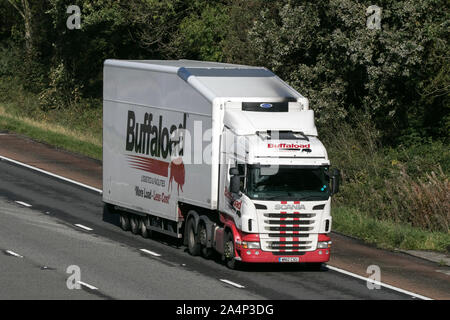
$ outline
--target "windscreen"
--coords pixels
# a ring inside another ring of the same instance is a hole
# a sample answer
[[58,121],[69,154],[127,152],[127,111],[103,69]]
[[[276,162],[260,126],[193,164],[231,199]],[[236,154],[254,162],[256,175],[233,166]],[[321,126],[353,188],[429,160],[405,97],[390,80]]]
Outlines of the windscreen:
[[253,199],[266,200],[285,200],[289,201],[326,200],[329,198],[329,186],[328,167],[324,166],[313,167],[285,166],[253,166],[249,165],[247,173],[247,178],[246,191],[248,196]]

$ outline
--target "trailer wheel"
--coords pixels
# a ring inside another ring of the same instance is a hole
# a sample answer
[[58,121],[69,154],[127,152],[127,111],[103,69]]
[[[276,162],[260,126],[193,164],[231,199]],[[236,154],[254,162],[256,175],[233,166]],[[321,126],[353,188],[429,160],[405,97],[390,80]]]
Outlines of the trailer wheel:
[[228,231],[225,236],[224,251],[225,263],[228,268],[233,270],[238,269],[239,265],[239,261],[238,261],[233,257],[235,256],[234,251],[235,253],[234,244],[234,238],[232,232]]
[[122,230],[126,231],[130,230],[130,220],[128,216],[124,213],[121,213],[120,216],[120,225],[122,229]]
[[191,219],[188,220],[187,231],[187,240],[189,253],[193,256],[197,256],[200,254],[201,248],[201,244],[199,243],[197,235],[195,234],[195,230],[194,226],[195,220],[191,218]]
[[131,232],[136,235],[137,234],[138,234],[140,230],[139,225],[139,217],[133,215],[133,216],[130,217],[130,222]]
[[152,231],[147,228],[146,225],[146,218],[142,217],[139,222],[140,222],[140,232],[142,237],[145,238],[150,238],[152,234]]

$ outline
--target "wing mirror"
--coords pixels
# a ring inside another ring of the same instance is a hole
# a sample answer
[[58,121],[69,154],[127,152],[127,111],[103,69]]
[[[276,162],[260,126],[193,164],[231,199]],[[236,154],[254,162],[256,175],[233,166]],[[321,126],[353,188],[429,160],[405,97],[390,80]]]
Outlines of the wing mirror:
[[331,195],[333,195],[339,192],[339,191],[341,176],[340,170],[334,168],[333,173],[331,176]]
[[240,177],[238,168],[234,167],[236,168],[230,168],[229,173],[231,175],[230,182],[230,192],[234,194],[238,194],[240,189]]

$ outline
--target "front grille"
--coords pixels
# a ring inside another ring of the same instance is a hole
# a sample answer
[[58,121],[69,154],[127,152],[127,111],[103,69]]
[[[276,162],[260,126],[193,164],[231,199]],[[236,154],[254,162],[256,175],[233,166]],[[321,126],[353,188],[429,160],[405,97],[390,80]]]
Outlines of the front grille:
[[286,219],[295,218],[311,218],[315,217],[316,214],[312,214],[308,213],[307,214],[301,213],[265,213],[264,216],[270,218],[288,218]]
[[262,250],[271,252],[278,255],[301,255],[309,251],[315,250],[317,241],[318,225],[319,219],[317,213],[307,212],[294,212],[267,212],[263,213],[260,221],[263,235],[261,241]]
[[310,220],[299,220],[301,221],[293,220],[281,220],[283,221],[275,220],[266,220],[266,223],[273,225],[273,224],[278,225],[282,224],[283,225],[309,225],[314,223],[314,221]]
[[291,231],[309,231],[313,229],[312,227],[268,227],[267,230],[272,231],[286,231],[284,232]]
[[[275,250],[290,250],[288,251],[295,250],[306,250],[311,249],[312,245],[312,241],[298,241],[297,238],[294,242],[289,240],[285,241],[284,240],[276,241],[267,241],[266,243],[268,247],[269,248]],[[280,238],[283,239],[285,238]]]
[[293,246],[275,245],[271,245],[270,247],[271,249],[286,250],[306,250],[311,248],[311,246]]
[[286,245],[306,244],[308,244],[312,242],[310,241],[271,241],[270,243],[272,246],[275,245],[283,244]]
[[309,234],[294,234],[278,233],[269,233],[268,236],[271,237],[277,238],[290,236],[301,237],[308,238],[309,236]]

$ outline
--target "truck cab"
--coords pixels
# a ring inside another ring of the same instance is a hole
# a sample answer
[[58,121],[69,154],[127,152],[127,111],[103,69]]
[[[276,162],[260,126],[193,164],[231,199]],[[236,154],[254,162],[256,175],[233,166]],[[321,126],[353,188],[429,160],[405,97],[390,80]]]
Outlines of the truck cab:
[[233,254],[233,258],[245,262],[324,262],[329,261],[331,242],[327,235],[331,229],[332,218],[330,214],[331,195],[338,190],[338,172],[331,173],[327,151],[317,136],[317,130],[314,123],[314,112],[298,101],[261,101],[259,102],[233,102],[225,103],[221,149],[220,179],[222,179],[219,204],[222,222],[232,231],[234,239],[232,250],[225,244],[224,252],[225,256]]

